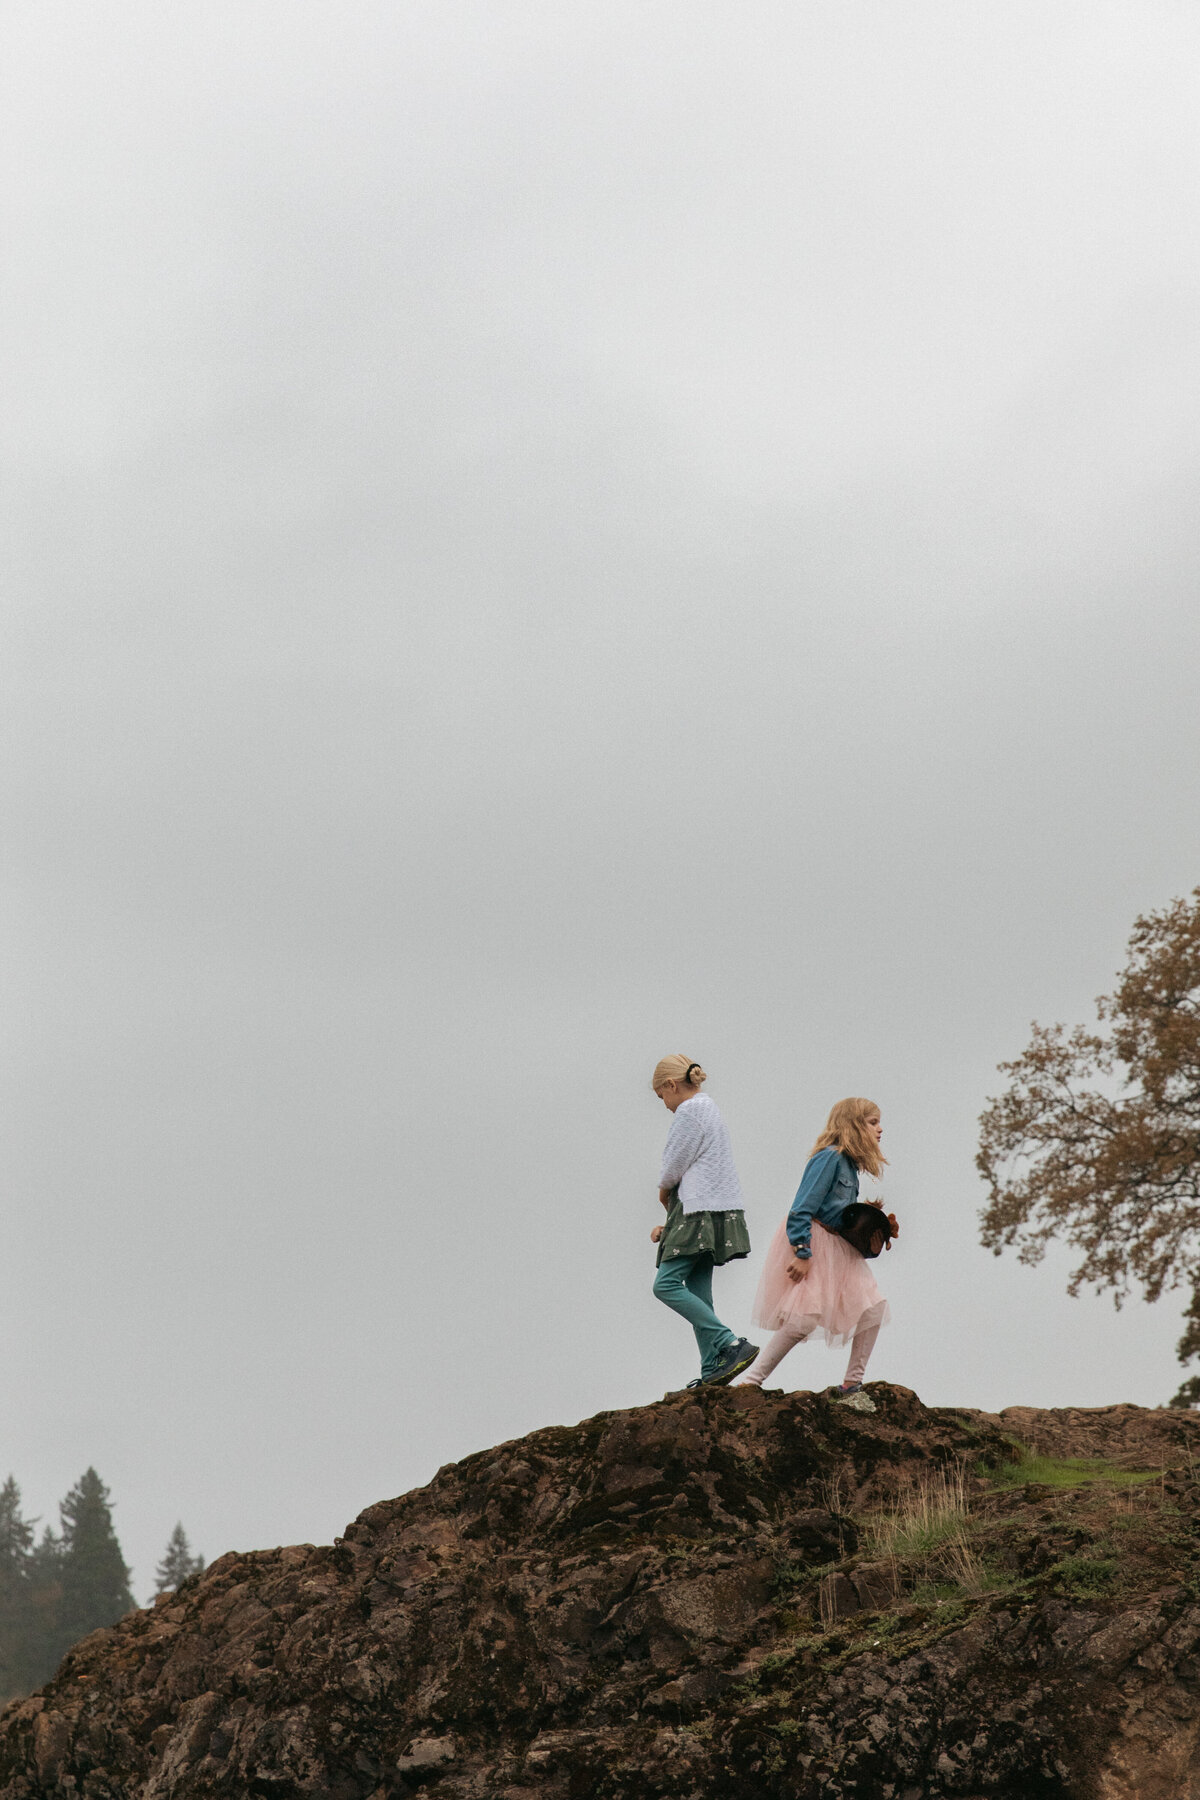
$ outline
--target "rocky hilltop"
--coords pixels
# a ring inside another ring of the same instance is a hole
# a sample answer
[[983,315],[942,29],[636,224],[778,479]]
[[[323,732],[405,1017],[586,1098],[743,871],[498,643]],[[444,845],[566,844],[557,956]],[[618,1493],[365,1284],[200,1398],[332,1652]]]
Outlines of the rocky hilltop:
[[283,1800],[677,1800],[1052,1800],[1200,1800],[1200,1486],[1192,1477],[1200,1420],[1125,1406],[1092,1411],[979,1413],[926,1408],[906,1389],[874,1383],[872,1413],[807,1395],[712,1390],[537,1433],[443,1469],[425,1489],[368,1508],[334,1545],[226,1555],[179,1591],[77,1645],[50,1686],[0,1717],[1,1800],[197,1800],[201,1796],[268,1796]]

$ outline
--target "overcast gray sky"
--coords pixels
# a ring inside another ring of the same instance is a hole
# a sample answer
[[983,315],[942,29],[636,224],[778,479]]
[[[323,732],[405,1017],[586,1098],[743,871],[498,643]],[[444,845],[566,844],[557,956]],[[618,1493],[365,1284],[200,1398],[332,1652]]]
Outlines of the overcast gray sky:
[[[1175,1388],[1179,1306],[1067,1299],[1062,1257],[1033,1273],[977,1247],[976,1117],[1033,1018],[1083,1020],[1120,965],[1133,917],[1196,885],[1199,16],[1186,4],[756,3],[187,0],[94,6],[14,0],[0,20],[4,554],[3,778],[7,884],[3,1463],[44,1515],[90,1461],[109,1483],[139,1595],[178,1516],[203,1552],[333,1536],[360,1507],[425,1480],[440,1463],[528,1429],[654,1398],[693,1375],[691,1334],[650,1297],[656,1166],[668,1119],[645,1085],[661,1053],[702,1058],[734,1138],[753,1237],[764,1248],[832,1100],[855,1091],[880,1102],[903,1241],[884,1272],[895,1315],[871,1371],[943,1404],[1159,1402]],[[720,1309],[745,1330],[757,1263],[718,1276]],[[841,1358],[810,1347],[783,1366],[789,1386],[832,1380]]]

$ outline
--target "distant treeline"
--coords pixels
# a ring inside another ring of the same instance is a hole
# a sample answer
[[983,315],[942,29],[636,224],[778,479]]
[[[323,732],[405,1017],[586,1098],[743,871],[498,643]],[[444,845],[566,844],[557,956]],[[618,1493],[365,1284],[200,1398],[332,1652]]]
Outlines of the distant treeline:
[[[129,1587],[129,1575],[112,1522],[108,1491],[93,1468],[88,1469],[60,1504],[60,1532],[47,1527],[37,1541],[34,1521],[22,1517],[20,1489],[11,1475],[0,1490],[0,1701],[32,1692],[52,1676],[69,1648],[93,1630],[113,1624],[136,1604]],[[157,1570],[157,1593],[172,1589],[205,1564],[192,1553],[181,1524],[176,1526]]]

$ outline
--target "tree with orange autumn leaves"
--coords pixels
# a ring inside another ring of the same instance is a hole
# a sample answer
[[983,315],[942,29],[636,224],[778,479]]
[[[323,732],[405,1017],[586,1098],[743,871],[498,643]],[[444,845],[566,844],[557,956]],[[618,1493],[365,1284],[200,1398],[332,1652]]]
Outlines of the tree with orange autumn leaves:
[[[1063,1239],[1080,1256],[1067,1290],[1074,1295],[1084,1284],[1112,1291],[1118,1304],[1138,1288],[1149,1302],[1173,1287],[1191,1290],[1177,1355],[1184,1364],[1200,1355],[1200,892],[1136,920],[1116,991],[1097,1002],[1100,1030],[1034,1025],[1030,1045],[1017,1059],[999,1066],[1009,1086],[983,1113],[977,1163],[990,1194],[982,1215],[982,1240],[995,1253],[1016,1245],[1022,1262],[1036,1263],[1051,1239]],[[1200,1376],[1186,1380],[1170,1404],[1187,1407],[1200,1400]]]

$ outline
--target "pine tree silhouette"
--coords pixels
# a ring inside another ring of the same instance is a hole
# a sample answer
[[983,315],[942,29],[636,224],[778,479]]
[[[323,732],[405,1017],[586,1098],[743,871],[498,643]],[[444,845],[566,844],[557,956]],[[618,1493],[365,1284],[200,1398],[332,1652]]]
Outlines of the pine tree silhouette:
[[30,1692],[53,1676],[69,1647],[97,1627],[112,1624],[134,1605],[128,1584],[129,1577],[112,1524],[108,1492],[95,1470],[90,1467],[60,1505],[61,1536],[47,1526],[39,1543],[34,1541],[34,1522],[22,1518],[20,1489],[11,1475],[0,1490],[0,1699],[7,1700]]
[[32,1580],[34,1525],[22,1517],[20,1489],[11,1474],[0,1490],[0,1697],[6,1700],[25,1694],[34,1685],[39,1665],[36,1638]]
[[58,1619],[59,1657],[76,1641],[99,1627],[112,1625],[135,1605],[128,1585],[130,1572],[125,1564],[112,1522],[108,1491],[93,1468],[89,1467],[61,1504],[61,1600]]
[[30,1555],[30,1576],[32,1615],[31,1632],[27,1650],[27,1683],[29,1690],[40,1686],[54,1674],[63,1653],[59,1624],[62,1595],[63,1542],[48,1525]]
[[188,1539],[181,1522],[177,1522],[168,1542],[165,1553],[156,1570],[156,1594],[177,1590],[189,1576],[203,1571],[205,1564],[203,1556],[192,1553]]

